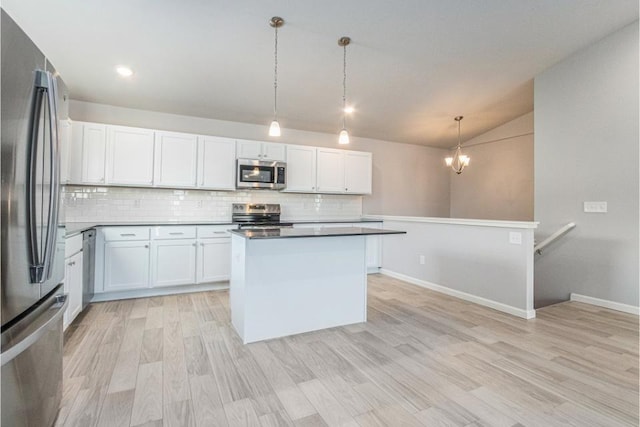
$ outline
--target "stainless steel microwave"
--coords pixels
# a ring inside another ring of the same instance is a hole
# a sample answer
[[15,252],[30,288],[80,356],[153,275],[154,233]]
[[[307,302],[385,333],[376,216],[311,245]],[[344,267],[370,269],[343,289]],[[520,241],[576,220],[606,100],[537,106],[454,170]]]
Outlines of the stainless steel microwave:
[[284,162],[272,161],[265,161],[250,159],[237,159],[237,173],[236,188],[241,189],[264,189],[281,190],[286,188],[286,165]]

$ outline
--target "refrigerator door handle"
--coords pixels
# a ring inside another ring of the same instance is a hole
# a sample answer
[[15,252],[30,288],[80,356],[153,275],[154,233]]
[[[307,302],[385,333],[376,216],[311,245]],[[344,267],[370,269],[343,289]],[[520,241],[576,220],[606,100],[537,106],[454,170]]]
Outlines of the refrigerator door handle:
[[[35,70],[34,92],[29,122],[29,126],[27,174],[27,225],[30,260],[30,275],[31,283],[41,283],[51,277],[51,270],[57,230],[58,204],[59,195],[58,144],[58,134],[56,88],[55,78],[49,72],[41,70]],[[50,184],[47,217],[46,232],[44,236],[44,246],[39,242],[36,206],[37,188],[37,172],[39,124],[44,95],[46,95],[49,126],[49,180]]]
[[47,88],[46,92],[48,100],[48,106],[50,145],[50,177],[49,206],[47,232],[44,266],[44,276],[47,280],[51,278],[54,263],[55,249],[57,234],[60,189],[59,176],[59,151],[57,101],[57,88],[56,79],[50,72],[46,72],[47,82]]
[[0,354],[0,365],[3,366],[11,361],[34,344],[46,333],[48,329],[53,323],[57,322],[64,313],[68,305],[68,295],[55,295],[55,301],[47,311],[46,314],[46,320],[36,329],[20,341],[5,351]]

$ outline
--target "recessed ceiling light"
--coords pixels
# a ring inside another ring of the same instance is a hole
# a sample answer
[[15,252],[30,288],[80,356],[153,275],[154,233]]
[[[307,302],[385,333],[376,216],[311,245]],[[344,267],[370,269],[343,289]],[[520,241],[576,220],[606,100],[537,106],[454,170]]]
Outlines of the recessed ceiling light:
[[116,69],[116,71],[120,76],[125,77],[130,77],[133,75],[133,71],[131,68],[124,66],[117,66]]
[[354,107],[350,106],[348,106],[344,108],[344,112],[349,114],[355,112]]

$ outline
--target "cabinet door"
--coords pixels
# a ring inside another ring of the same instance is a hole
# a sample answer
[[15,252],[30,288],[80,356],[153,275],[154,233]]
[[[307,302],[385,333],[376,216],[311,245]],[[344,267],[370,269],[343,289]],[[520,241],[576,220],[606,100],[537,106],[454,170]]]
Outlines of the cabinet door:
[[83,266],[83,256],[82,252],[80,252],[66,259],[65,273],[64,290],[68,295],[69,301],[67,309],[64,315],[64,323],[65,327],[69,325],[82,310],[83,276],[82,278]]
[[69,159],[72,146],[71,120],[60,120],[58,130],[59,128],[60,152],[60,180],[61,184],[65,184],[69,183]]
[[115,126],[109,126],[108,129],[108,183],[112,184],[131,185],[140,185],[147,186],[152,185],[153,181],[154,139],[154,134],[153,130]]
[[82,129],[82,170],[81,179],[82,183],[96,183],[101,184],[105,183],[105,166],[107,141],[106,138],[106,125],[84,123],[81,125]]
[[316,148],[303,146],[289,145],[286,150],[287,176],[287,188],[283,191],[296,192],[314,192],[316,185]]
[[344,162],[344,154],[343,150],[317,148],[317,182],[316,191],[323,193],[345,193],[344,178],[344,173],[345,169]]
[[168,132],[155,132],[155,144],[154,179],[153,183],[158,186],[187,187],[195,187],[196,183],[197,147],[197,135]]
[[346,151],[344,154],[345,158],[345,190],[347,193],[360,194],[371,194],[372,190],[372,157],[371,153]]
[[227,280],[230,278],[231,262],[231,244],[229,238],[218,238],[214,239],[203,239],[199,240],[198,245],[197,274],[197,283],[204,283]]
[[261,159],[262,155],[262,143],[258,141],[238,140],[237,143],[237,158],[257,159]]
[[262,148],[262,154],[261,159],[265,160],[278,161],[285,161],[286,157],[286,148],[285,144],[273,143],[263,143]]
[[152,287],[172,286],[190,284],[195,284],[196,252],[196,243],[195,239],[183,239],[179,240],[157,240],[152,242]]
[[149,246],[149,241],[117,241],[105,243],[104,260],[104,290],[107,292],[143,288],[149,287],[149,271],[150,267]]
[[198,187],[205,188],[229,190],[235,190],[236,141],[232,139],[216,137],[199,137],[199,172]]

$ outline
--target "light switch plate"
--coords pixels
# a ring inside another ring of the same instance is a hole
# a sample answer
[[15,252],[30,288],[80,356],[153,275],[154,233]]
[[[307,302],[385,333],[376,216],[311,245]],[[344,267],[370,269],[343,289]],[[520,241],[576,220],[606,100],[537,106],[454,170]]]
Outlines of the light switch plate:
[[607,213],[608,208],[607,203],[606,201],[585,201],[584,204],[584,212],[587,213]]
[[522,233],[520,232],[509,232],[509,243],[519,245],[523,244],[522,243]]

